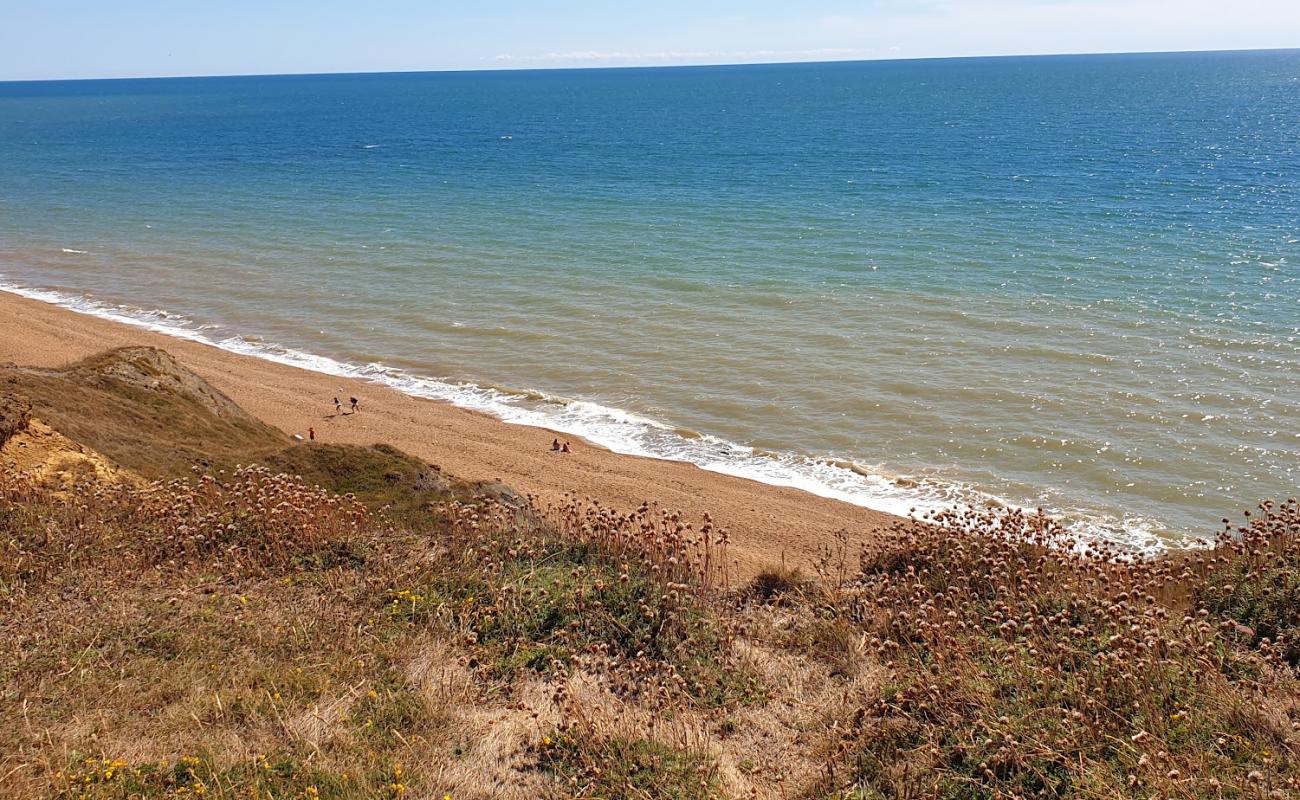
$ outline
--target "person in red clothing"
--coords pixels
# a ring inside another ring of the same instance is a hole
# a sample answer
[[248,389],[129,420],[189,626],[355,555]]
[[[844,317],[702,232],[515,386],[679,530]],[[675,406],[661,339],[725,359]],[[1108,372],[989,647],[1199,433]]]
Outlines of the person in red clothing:
[[314,427],[309,427],[309,441],[315,441],[316,436],[315,435]]

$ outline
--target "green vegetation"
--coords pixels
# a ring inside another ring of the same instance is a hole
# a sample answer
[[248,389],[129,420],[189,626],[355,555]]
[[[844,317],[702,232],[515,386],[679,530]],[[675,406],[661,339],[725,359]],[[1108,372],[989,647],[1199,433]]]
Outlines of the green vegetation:
[[756,678],[728,658],[730,641],[693,586],[662,582],[650,561],[618,558],[594,542],[569,540],[544,527],[509,525],[500,520],[483,527],[474,506],[453,505],[454,517],[443,539],[451,552],[447,561],[414,573],[410,585],[387,597],[386,615],[406,625],[435,625],[454,638],[474,644],[483,655],[487,677],[507,683],[524,670],[545,674],[564,671],[577,661],[603,662],[613,670],[632,670],[638,677],[628,685],[638,693],[668,681],[700,704],[715,707],[757,700],[763,692]]
[[314,445],[298,444],[273,452],[261,460],[271,470],[296,476],[308,484],[321,487],[334,494],[360,497],[371,509],[382,510],[386,520],[418,529],[431,527],[447,501],[490,498],[512,507],[523,508],[525,501],[503,485],[495,483],[468,483],[444,475],[439,467],[425,463],[390,446],[381,444],[364,447],[345,445]]
[[1263,515],[1258,517],[1247,516],[1247,524],[1234,529],[1228,519],[1207,579],[1196,589],[1197,599],[1211,614],[1233,622],[1232,633],[1253,646],[1266,648],[1278,654],[1293,668],[1300,666],[1300,570],[1290,549],[1296,530],[1287,528],[1288,507],[1269,501],[1262,506]]
[[53,787],[53,796],[62,800],[126,800],[149,797],[230,799],[255,797],[278,798],[335,798],[355,796],[361,791],[375,791],[371,796],[397,796],[406,790],[398,766],[396,775],[379,773],[368,776],[355,776],[346,772],[334,774],[316,769],[295,758],[258,755],[246,763],[220,769],[207,758],[186,755],[173,762],[148,762],[139,764],[89,757],[77,759],[74,753],[73,763],[57,776],[62,784]]
[[554,736],[545,736],[540,745],[540,766],[563,780],[575,795],[604,798],[650,798],[654,800],[703,800],[717,796],[720,789],[716,777],[716,767],[706,754],[678,749],[644,739],[611,738],[600,739],[557,732]]

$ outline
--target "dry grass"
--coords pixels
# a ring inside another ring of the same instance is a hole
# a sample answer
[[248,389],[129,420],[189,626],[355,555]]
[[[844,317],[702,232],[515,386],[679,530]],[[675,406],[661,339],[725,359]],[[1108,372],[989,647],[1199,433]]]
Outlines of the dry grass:
[[420,530],[393,526],[362,504],[255,466],[229,473],[147,485],[88,483],[70,494],[10,470],[0,484],[0,593],[6,609],[0,726],[17,734],[0,763],[4,795],[114,798],[200,795],[217,797],[548,796],[695,798],[755,795],[790,797],[1280,797],[1295,792],[1299,709],[1293,653],[1300,511],[1294,503],[1265,505],[1247,524],[1226,531],[1217,549],[1176,560],[1147,562],[1082,548],[1046,518],[1006,512],[969,512],[899,529],[836,585],[779,573],[734,592],[723,581],[726,536],[707,522],[697,530],[650,505],[624,515],[579,500],[535,514],[490,499],[445,501]]
[[14,436],[27,428],[30,417],[30,403],[23,397],[10,393],[2,393],[0,397],[0,449]]
[[[1292,503],[1264,505],[1262,512],[1211,551],[1177,559],[1143,560],[1082,546],[1046,517],[1009,512],[953,512],[929,525],[900,528],[894,540],[862,555],[862,574],[835,590],[828,601],[869,633],[871,648],[893,675],[879,695],[860,709],[840,744],[840,767],[820,788],[850,796],[1029,797],[1290,797],[1300,786],[1300,684],[1286,657],[1290,642],[1264,639],[1258,631],[1290,628],[1300,597],[1275,593],[1268,608],[1242,601],[1242,575],[1267,587],[1300,568],[1300,509]],[[1253,622],[1259,630],[1243,635],[1242,629]]]
[[[555,759],[542,764],[541,739],[567,722],[561,695],[574,679],[586,685],[591,707],[625,708],[647,717],[681,706],[717,708],[751,701],[762,689],[731,653],[731,639],[711,610],[703,584],[720,538],[707,526],[695,535],[672,514],[617,515],[580,502],[555,510],[550,523],[492,497],[447,501],[425,514],[424,527],[398,526],[354,497],[336,495],[261,467],[140,485],[86,481],[71,492],[5,466],[0,477],[0,598],[6,650],[0,657],[0,728],[14,733],[0,753],[0,796],[149,797],[184,794],[226,797],[528,796],[565,794],[572,775]],[[673,758],[674,746],[656,740],[628,751],[630,759],[651,752]]]
[[[1080,544],[1048,518],[1007,511],[959,511],[897,527],[860,554],[834,542],[811,578],[777,566],[742,588],[728,585],[726,532],[706,518],[697,525],[648,504],[627,514],[578,499],[543,509],[499,486],[464,484],[390,448],[273,447],[255,454],[273,465],[199,471],[178,480],[113,482],[91,469],[70,487],[0,461],[0,756],[0,797],[439,798],[501,797],[704,798],[1291,797],[1300,792],[1300,590],[1300,510],[1295,501],[1265,504],[1205,551],[1152,561]],[[127,452],[145,458],[147,440]]]

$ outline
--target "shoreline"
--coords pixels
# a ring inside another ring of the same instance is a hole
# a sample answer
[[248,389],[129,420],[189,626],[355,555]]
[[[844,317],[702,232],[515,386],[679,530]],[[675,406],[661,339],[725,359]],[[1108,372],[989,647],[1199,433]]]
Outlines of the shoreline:
[[[79,313],[144,329],[168,337],[206,344],[226,351],[337,377],[352,378],[391,388],[408,395],[445,402],[458,407],[483,412],[506,423],[529,426],[576,437],[614,453],[690,463],[705,470],[773,486],[793,488],[826,498],[901,517],[964,505],[1013,505],[1003,497],[955,481],[915,480],[839,457],[762,450],[595,401],[552,395],[538,390],[431,377],[374,362],[362,364],[247,337],[236,330],[210,336],[222,326],[204,323],[160,309],[144,310],[59,291],[0,282],[0,290]],[[1104,526],[1090,534],[1141,548],[1146,533]]]
[[[361,377],[340,376],[236,352],[191,338],[167,334],[5,291],[0,291],[0,361],[32,366],[56,367],[117,346],[145,345],[167,350],[255,416],[289,434],[305,434],[308,427],[316,427],[318,441],[361,445],[388,443],[468,480],[499,480],[545,504],[571,494],[590,497],[603,505],[629,511],[647,500],[680,512],[697,524],[706,512],[731,532],[731,554],[737,579],[778,563],[808,567],[840,530],[848,531],[850,543],[865,541],[901,517],[792,487],[776,485],[705,469],[684,461],[618,453],[580,438],[573,442],[573,453],[563,456],[549,452],[550,440],[575,434],[505,421],[485,412],[410,394]],[[361,397],[361,412],[353,417],[332,417],[334,395]]]
[[[960,507],[1034,507],[960,481],[928,477],[915,479],[836,456],[819,456],[762,450],[595,401],[547,394],[543,391],[433,377],[378,362],[348,361],[270,341],[159,309],[123,305],[73,293],[0,281],[0,294],[10,294],[81,315],[151,332],[161,337],[206,345],[223,351],[372,386],[381,386],[411,396],[482,413],[506,424],[528,426],[563,436],[578,437],[590,445],[616,454],[689,464],[705,471],[779,488],[789,488],[896,518],[914,516]],[[1083,539],[1108,542],[1146,554],[1201,546],[1203,539],[1184,533],[1160,532],[1145,517],[1080,509],[1068,510],[1048,506],[1046,513],[1067,523]]]

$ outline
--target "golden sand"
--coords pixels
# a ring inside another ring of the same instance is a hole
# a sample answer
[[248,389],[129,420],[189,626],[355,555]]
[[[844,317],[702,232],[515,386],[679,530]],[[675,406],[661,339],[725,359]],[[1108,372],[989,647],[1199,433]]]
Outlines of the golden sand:
[[[681,512],[697,523],[706,512],[732,533],[731,552],[739,578],[772,564],[810,565],[824,547],[835,546],[837,531],[848,531],[850,543],[869,537],[896,520],[894,516],[790,489],[710,472],[689,464],[620,454],[546,429],[507,424],[495,418],[438,401],[412,397],[380,385],[305,370],[234,353],[0,292],[0,362],[56,367],[112,347],[141,344],[165,349],[261,420],[303,438],[314,427],[318,441],[357,444],[388,443],[468,480],[500,480],[546,504],[571,493],[592,498],[606,506],[629,510],[648,500]],[[335,415],[332,399],[361,398],[361,411],[354,415]],[[572,454],[551,453],[551,440],[557,436],[572,442]]]

